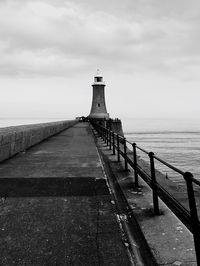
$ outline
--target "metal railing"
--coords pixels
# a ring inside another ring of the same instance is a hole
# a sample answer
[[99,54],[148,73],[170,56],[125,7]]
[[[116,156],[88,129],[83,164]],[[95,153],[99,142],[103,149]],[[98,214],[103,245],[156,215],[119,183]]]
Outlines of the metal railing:
[[[122,157],[124,161],[124,167],[126,171],[128,171],[129,165],[134,171],[134,183],[135,187],[139,187],[139,176],[150,186],[152,190],[153,206],[153,210],[155,215],[160,215],[159,202],[158,198],[160,198],[188,228],[192,232],[194,240],[194,244],[196,253],[197,263],[200,266],[200,223],[199,221],[193,184],[200,186],[200,181],[199,181],[193,177],[192,173],[188,172],[184,172],[168,163],[156,156],[153,152],[149,152],[140,147],[136,143],[132,143],[126,140],[126,138],[96,123],[92,122],[92,125],[102,138],[106,144],[113,153],[113,155],[117,154],[117,161],[120,162]],[[186,186],[187,192],[187,197],[189,205],[189,211],[176,199],[157,181],[156,174],[155,161],[159,162],[175,172],[180,174],[184,178]],[[145,154],[149,157],[150,169],[148,174],[137,162],[138,157],[137,152],[138,150]],[[132,146],[132,152],[127,147],[127,143]]]

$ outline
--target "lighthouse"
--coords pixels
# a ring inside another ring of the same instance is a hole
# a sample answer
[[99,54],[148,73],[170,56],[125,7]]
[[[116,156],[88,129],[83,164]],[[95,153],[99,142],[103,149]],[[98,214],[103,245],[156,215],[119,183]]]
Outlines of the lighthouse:
[[109,118],[109,113],[107,113],[106,105],[105,100],[105,94],[104,90],[105,88],[105,84],[103,80],[103,77],[99,74],[99,70],[97,70],[97,74],[94,77],[94,83],[92,84],[93,90],[93,95],[91,111],[90,110],[89,118],[93,119],[102,120],[108,120]]

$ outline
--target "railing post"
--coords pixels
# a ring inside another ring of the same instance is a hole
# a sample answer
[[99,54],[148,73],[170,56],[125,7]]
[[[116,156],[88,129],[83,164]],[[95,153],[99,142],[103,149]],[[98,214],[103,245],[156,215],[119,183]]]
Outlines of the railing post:
[[108,129],[104,128],[104,137],[105,145],[107,142],[107,130]]
[[191,220],[192,231],[194,240],[194,244],[196,253],[197,265],[200,265],[200,234],[199,229],[200,231],[199,224],[198,214],[197,212],[196,203],[193,186],[193,180],[192,182],[193,175],[189,172],[185,172],[184,174],[184,178],[186,182],[187,188],[188,197],[190,210]]
[[113,139],[113,155],[115,155],[115,133],[113,131],[112,135]]
[[117,157],[119,163],[120,161],[120,147],[119,134],[117,134]]
[[103,127],[102,129],[103,141],[105,141],[105,129]]
[[109,144],[109,133],[108,129],[106,129],[107,135],[107,147]]
[[127,156],[127,149],[126,142],[126,138],[122,139],[124,140],[123,145],[124,143],[124,157],[125,171],[128,171],[128,167]]
[[150,163],[151,177],[151,182],[153,194],[153,198],[154,212],[155,215],[159,215],[160,214],[159,210],[159,206],[157,190],[157,185],[155,171],[154,158],[154,154],[153,152],[149,152]]
[[135,187],[139,187],[138,177],[137,168],[137,158],[136,147],[136,143],[134,143],[132,144],[133,150],[133,155],[134,169],[135,183]]
[[100,134],[103,141],[103,129],[104,128],[100,127]]
[[109,148],[111,151],[112,149],[112,131],[110,129],[109,134],[109,145],[110,143]]

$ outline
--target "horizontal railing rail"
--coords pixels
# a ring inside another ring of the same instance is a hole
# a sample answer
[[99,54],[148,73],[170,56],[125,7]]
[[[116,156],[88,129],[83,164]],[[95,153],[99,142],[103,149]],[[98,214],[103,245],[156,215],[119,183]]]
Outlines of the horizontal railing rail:
[[164,165],[178,173],[182,175],[183,176],[184,176],[184,172],[177,168],[166,162],[158,157],[154,155],[154,158],[158,161],[162,163]]
[[[160,198],[189,229],[193,235],[197,261],[197,265],[200,265],[200,224],[196,205],[196,201],[194,191],[193,184],[200,186],[200,181],[193,177],[192,173],[188,172],[184,172],[156,156],[153,152],[149,152],[144,149],[140,147],[135,143],[130,142],[124,137],[116,133],[109,129],[104,127],[93,121],[92,124],[95,129],[102,138],[106,144],[113,153],[113,155],[117,154],[117,161],[120,162],[122,157],[124,160],[124,167],[127,172],[130,166],[134,171],[134,181],[135,187],[139,187],[139,182],[138,175],[149,185],[152,190],[153,205],[154,215],[160,215],[159,202],[158,198]],[[184,207],[180,201],[179,201],[157,181],[157,173],[155,165],[155,161],[159,162],[170,169],[179,174],[184,178],[186,185],[189,210]],[[149,156],[149,168],[147,172],[142,166],[138,164],[138,158],[137,150]],[[127,144],[132,145],[132,150],[128,150]]]

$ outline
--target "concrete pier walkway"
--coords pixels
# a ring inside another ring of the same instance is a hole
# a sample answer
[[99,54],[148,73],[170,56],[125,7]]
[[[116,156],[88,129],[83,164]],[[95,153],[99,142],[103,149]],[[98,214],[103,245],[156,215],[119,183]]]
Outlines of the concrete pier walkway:
[[103,169],[89,124],[85,123],[78,123],[73,127],[55,136],[48,139],[26,151],[0,164],[0,254],[0,265],[4,266],[21,265],[28,266],[79,265],[83,266],[108,265],[131,265],[126,247],[123,242],[121,233],[116,214],[116,210],[107,186]]

